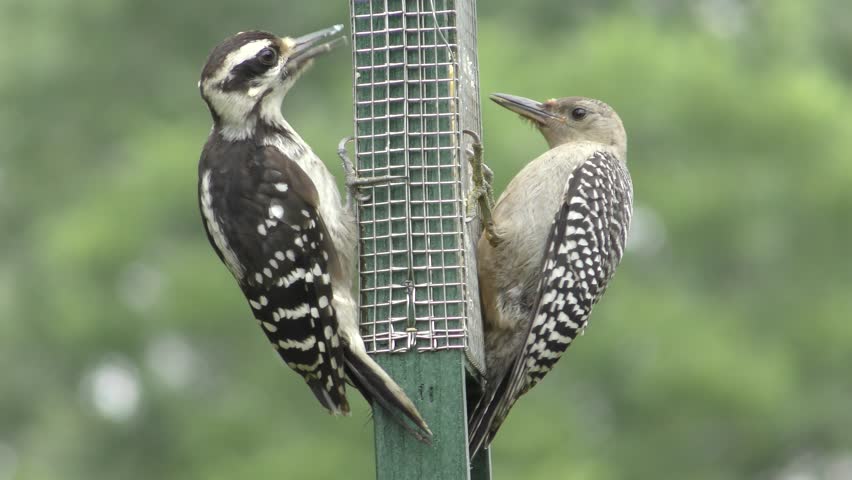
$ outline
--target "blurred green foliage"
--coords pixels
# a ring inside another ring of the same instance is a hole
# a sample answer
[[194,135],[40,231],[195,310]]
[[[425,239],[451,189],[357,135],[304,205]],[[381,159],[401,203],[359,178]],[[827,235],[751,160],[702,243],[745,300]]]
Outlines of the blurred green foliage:
[[[702,0],[480,1],[481,89],[539,98],[580,94],[604,99],[619,111],[630,135],[629,160],[636,188],[637,220],[630,251],[588,331],[544,383],[519,402],[492,448],[497,479],[852,479],[852,242],[852,10],[847,0]],[[196,208],[196,162],[211,122],[194,86],[209,48],[229,34],[254,27],[294,35],[347,20],[346,3],[256,0],[247,2],[77,0],[7,0],[0,5],[0,403],[0,479],[90,479],[373,478],[372,435],[367,404],[356,399],[354,419],[331,418],[322,412],[301,380],[282,365],[255,326],[233,281],[207,245]],[[323,59],[284,103],[285,114],[337,174],[336,141],[351,132],[351,58],[343,49]],[[483,100],[486,155],[500,190],[523,164],[545,149],[543,139],[511,114]]]

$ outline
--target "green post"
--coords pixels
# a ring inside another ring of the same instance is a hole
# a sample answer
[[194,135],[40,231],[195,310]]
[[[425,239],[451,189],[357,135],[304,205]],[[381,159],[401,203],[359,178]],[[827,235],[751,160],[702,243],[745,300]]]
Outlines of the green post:
[[414,352],[403,354],[380,354],[379,360],[382,365],[402,386],[411,396],[434,433],[432,446],[420,443],[404,430],[400,428],[380,409],[374,410],[377,480],[404,479],[468,479],[470,467],[467,456],[465,398],[465,360],[463,352],[458,349],[420,354]]
[[421,444],[378,409],[374,410],[378,480],[490,479],[490,467],[487,455],[476,459],[473,474],[467,452],[467,389],[469,375],[479,376],[483,366],[482,340],[474,246],[479,235],[479,224],[465,219],[465,199],[470,183],[465,151],[471,143],[461,130],[481,131],[476,46],[476,0],[350,0],[354,71],[356,165],[359,177],[398,175],[402,179],[363,190],[370,198],[360,203],[358,211],[360,241],[359,264],[360,312],[362,333],[368,350],[411,397],[434,433],[432,446]]

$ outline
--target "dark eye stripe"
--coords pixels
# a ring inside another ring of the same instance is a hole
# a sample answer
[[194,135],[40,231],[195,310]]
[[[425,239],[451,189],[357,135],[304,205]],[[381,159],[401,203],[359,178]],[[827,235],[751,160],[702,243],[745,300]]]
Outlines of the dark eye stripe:
[[229,79],[222,83],[222,91],[230,91],[241,90],[245,88],[248,82],[266,72],[272,66],[264,64],[256,57],[244,61],[233,68]]

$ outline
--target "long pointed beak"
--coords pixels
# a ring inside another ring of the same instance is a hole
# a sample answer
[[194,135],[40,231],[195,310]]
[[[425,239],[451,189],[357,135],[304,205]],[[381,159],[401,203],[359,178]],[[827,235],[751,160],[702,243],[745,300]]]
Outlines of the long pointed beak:
[[292,50],[288,62],[300,66],[317,56],[330,51],[345,42],[345,37],[334,37],[343,30],[343,25],[339,24],[328,28],[311,33],[295,38],[284,38],[283,41],[292,45]]
[[545,109],[544,104],[527,98],[506,94],[496,93],[490,95],[490,99],[499,105],[522,116],[523,117],[536,122],[540,124],[544,124],[559,117]]

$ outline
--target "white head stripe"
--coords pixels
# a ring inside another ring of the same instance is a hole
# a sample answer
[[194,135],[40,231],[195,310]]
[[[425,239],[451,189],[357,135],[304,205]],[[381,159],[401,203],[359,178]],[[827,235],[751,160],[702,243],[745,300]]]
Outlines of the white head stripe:
[[248,42],[237,50],[229,54],[228,55],[223,63],[226,71],[230,71],[234,67],[249,59],[254,58],[262,49],[270,46],[272,42],[268,39],[261,39]]
[[237,50],[227,55],[215,76],[205,81],[205,85],[215,85],[227,79],[233,68],[247,60],[255,57],[262,49],[270,46],[272,42],[268,39],[262,39],[249,42],[242,46]]

